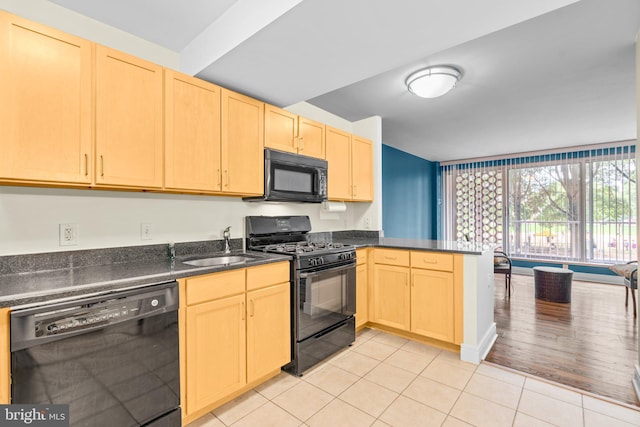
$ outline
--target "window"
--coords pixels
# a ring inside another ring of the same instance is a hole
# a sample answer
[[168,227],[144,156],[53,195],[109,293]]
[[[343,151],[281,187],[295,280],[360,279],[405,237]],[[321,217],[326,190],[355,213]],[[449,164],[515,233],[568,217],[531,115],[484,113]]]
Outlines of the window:
[[443,174],[445,205],[445,230],[447,238],[462,241],[466,240],[494,244],[501,247],[514,257],[608,264],[637,259],[636,231],[637,227],[635,145],[621,145],[566,153],[557,153],[471,163],[443,165]]

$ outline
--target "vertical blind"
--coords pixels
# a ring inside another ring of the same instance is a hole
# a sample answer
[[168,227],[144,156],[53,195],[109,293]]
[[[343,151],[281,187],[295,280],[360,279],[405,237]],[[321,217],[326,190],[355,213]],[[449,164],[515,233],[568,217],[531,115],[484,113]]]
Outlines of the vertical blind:
[[465,240],[494,244],[515,257],[607,263],[637,259],[637,219],[635,141],[595,146],[562,152],[531,153],[521,156],[446,163],[442,164],[445,230],[446,239]]

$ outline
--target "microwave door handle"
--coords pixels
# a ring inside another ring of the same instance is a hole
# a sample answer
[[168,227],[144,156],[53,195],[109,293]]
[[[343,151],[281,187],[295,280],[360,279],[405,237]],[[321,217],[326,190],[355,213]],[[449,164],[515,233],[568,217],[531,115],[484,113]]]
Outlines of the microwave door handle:
[[317,169],[316,169],[314,178],[313,183],[314,183],[313,188],[313,194],[319,194],[319,189],[320,185],[319,180],[320,182],[320,171]]

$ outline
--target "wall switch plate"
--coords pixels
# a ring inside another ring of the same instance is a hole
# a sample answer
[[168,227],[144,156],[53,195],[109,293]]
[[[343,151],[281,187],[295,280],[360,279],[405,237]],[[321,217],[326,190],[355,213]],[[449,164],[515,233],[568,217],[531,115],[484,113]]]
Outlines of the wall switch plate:
[[368,217],[364,219],[364,225],[365,229],[370,229],[371,227],[371,222],[370,217],[369,219]]
[[68,223],[64,224],[59,224],[59,246],[74,246],[78,244],[78,225],[73,223]]
[[148,223],[141,223],[140,230],[140,236],[141,240],[152,240],[153,236],[153,228],[152,224]]

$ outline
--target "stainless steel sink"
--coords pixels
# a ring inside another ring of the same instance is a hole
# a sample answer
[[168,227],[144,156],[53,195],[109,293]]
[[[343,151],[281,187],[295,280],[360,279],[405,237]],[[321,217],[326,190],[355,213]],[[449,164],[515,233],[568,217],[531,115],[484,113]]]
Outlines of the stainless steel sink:
[[200,267],[204,267],[224,265],[239,264],[245,263],[249,260],[254,259],[254,257],[243,255],[233,255],[229,256],[218,256],[207,258],[198,259],[186,261],[183,261],[184,264]]

